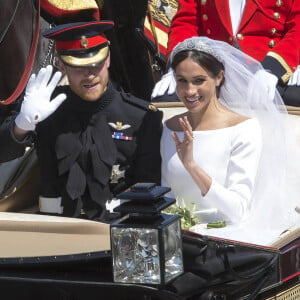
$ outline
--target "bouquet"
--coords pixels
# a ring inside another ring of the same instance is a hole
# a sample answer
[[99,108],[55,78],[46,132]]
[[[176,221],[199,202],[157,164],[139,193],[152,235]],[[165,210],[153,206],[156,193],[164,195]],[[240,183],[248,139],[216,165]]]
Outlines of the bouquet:
[[[178,201],[179,199],[176,199],[176,203],[169,207],[164,210],[163,212],[169,214],[176,214],[180,216],[181,218],[181,228],[184,229],[189,230],[195,225],[201,223],[201,221],[198,217],[194,215],[195,209],[195,205],[190,206],[186,205],[183,199],[181,199]],[[219,222],[215,222],[204,224],[203,224],[207,229],[214,228],[221,228],[226,226],[226,225],[225,221],[217,221]]]

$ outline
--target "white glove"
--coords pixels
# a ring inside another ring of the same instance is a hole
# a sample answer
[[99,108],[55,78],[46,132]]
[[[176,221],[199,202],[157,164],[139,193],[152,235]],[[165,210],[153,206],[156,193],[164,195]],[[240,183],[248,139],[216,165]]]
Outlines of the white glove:
[[300,84],[300,64],[295,71],[291,76],[287,84],[288,85],[295,85],[299,86]]
[[161,77],[160,81],[157,82],[152,92],[151,97],[152,99],[163,95],[167,92],[168,95],[174,94],[176,89],[176,81],[175,79],[173,70],[170,68],[166,74],[165,74]]
[[264,70],[258,70],[254,75],[252,81],[250,81],[249,88],[248,92],[253,99],[253,100],[258,102],[261,101],[265,101],[268,99],[260,99],[262,95],[259,91],[264,90],[267,94],[269,99],[267,100],[272,101],[273,101],[275,97],[276,86],[278,81],[278,78],[274,75]]
[[37,75],[32,74],[27,84],[24,98],[21,107],[21,109],[15,120],[16,125],[21,129],[28,131],[34,131],[37,123],[42,121],[54,112],[61,104],[66,98],[66,95],[62,93],[58,95],[51,101],[51,96],[61,77],[61,72],[56,72],[51,79],[53,67],[49,64],[46,68],[42,68]]

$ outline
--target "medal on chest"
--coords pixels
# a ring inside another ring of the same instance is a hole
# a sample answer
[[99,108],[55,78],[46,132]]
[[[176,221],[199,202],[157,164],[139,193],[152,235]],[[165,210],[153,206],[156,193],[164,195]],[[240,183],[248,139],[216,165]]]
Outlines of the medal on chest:
[[123,122],[119,121],[115,122],[117,123],[110,122],[108,123],[110,127],[111,127],[115,130],[112,135],[112,138],[115,139],[120,140],[124,140],[128,141],[132,140],[132,137],[130,136],[125,135],[122,131],[127,129],[131,127],[131,125],[127,124],[123,124]]

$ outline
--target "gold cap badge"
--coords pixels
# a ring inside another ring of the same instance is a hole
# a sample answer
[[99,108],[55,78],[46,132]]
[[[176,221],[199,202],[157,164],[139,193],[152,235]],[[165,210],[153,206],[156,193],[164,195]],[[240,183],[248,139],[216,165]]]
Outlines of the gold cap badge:
[[82,35],[84,36],[81,36],[81,45],[83,48],[87,48],[88,44],[88,40],[87,40],[86,36]]

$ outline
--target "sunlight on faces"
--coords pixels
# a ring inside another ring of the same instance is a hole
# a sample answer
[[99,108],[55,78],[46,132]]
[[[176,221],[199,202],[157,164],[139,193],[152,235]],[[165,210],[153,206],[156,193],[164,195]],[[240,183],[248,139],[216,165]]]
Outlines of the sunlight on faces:
[[210,72],[208,72],[203,68],[196,62],[190,58],[186,58],[176,66],[175,75],[177,87],[176,88],[177,94],[180,99],[185,105],[189,110],[197,111],[208,105],[212,102],[217,101],[216,88],[220,83],[223,77],[223,71],[220,72],[217,78],[213,78]]
[[101,64],[93,67],[71,67],[66,65],[59,61],[58,67],[63,73],[67,75],[69,83],[71,90],[83,100],[92,102],[98,100],[106,90],[109,79],[109,73],[108,69],[110,65],[110,56],[108,56],[106,60]]

